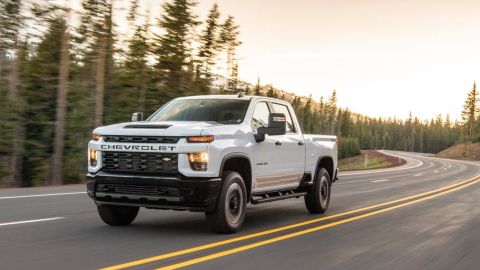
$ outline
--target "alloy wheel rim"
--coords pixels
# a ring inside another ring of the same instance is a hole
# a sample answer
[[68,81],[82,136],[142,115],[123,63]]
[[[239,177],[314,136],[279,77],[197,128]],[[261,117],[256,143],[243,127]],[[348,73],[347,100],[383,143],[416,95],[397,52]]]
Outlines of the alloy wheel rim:
[[329,193],[328,185],[328,181],[327,177],[323,176],[322,176],[320,180],[320,184],[319,193],[320,203],[323,208],[325,208],[328,201]]

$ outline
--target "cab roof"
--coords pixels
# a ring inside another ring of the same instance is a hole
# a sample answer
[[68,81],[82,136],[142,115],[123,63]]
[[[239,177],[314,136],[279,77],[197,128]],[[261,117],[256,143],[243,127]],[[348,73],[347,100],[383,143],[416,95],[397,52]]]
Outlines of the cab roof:
[[282,100],[274,98],[262,96],[258,96],[244,95],[237,94],[235,95],[202,95],[192,96],[182,97],[176,98],[180,100],[187,99],[229,99],[246,100],[250,100],[265,99],[288,103],[287,101]]

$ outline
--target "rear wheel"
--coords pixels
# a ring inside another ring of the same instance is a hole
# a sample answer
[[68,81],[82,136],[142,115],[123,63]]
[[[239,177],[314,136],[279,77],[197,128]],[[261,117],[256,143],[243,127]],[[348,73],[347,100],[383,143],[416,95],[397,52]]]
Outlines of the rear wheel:
[[223,186],[214,211],[206,213],[206,217],[209,224],[213,231],[219,233],[234,233],[238,231],[244,222],[247,202],[246,188],[242,176],[236,172],[227,171],[223,175]]
[[313,186],[309,189],[307,194],[304,199],[305,199],[305,203],[306,207],[310,213],[315,214],[320,214],[325,212],[328,208],[330,200],[331,186],[331,180],[329,174],[327,170],[323,168],[321,168],[316,178]]
[[125,226],[131,224],[136,217],[139,211],[139,207],[127,206],[103,205],[98,205],[97,207],[99,215],[104,222],[109,225],[116,226]]

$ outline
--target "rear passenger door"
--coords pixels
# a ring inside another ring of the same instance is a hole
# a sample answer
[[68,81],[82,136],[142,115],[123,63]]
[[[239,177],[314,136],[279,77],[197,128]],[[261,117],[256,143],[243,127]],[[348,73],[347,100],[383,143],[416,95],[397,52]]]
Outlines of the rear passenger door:
[[[281,158],[279,161],[280,168],[282,168],[282,174],[284,175],[283,184],[295,184],[300,182],[304,174],[305,166],[305,143],[299,127],[298,128],[293,120],[292,114],[294,115],[290,108],[286,104],[272,102],[271,107],[274,113],[281,113],[285,115],[287,122],[286,133],[285,135],[271,136],[272,139],[276,139],[277,143],[278,149],[280,149],[281,154]],[[279,141],[280,145],[278,145]]]

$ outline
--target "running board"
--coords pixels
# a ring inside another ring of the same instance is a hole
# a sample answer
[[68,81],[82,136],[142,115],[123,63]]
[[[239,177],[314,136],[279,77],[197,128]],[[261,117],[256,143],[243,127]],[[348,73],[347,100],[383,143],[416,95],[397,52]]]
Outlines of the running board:
[[[290,190],[286,191],[283,191],[271,192],[260,195],[254,196],[252,197],[251,202],[253,204],[259,204],[264,203],[281,200],[292,198],[298,198],[306,195],[308,193],[306,192],[302,192]],[[259,198],[254,198],[256,197],[261,197]]]

